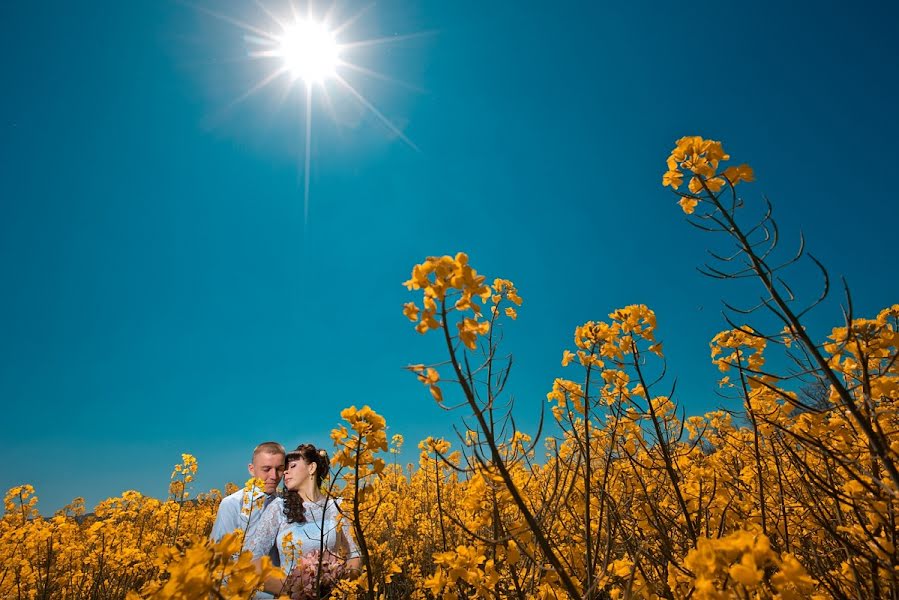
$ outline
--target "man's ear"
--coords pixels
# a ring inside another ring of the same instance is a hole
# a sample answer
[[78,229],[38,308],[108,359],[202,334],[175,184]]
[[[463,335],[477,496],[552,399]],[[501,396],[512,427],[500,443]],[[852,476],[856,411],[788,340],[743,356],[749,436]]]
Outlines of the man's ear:
[[255,477],[254,467],[252,463],[249,463],[248,466],[248,472],[250,475]]

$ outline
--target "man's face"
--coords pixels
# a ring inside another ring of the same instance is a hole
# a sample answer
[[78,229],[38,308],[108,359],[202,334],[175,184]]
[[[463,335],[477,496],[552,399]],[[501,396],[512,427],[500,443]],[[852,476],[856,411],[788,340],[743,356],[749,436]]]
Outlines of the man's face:
[[284,470],[284,464],[285,456],[279,453],[275,454],[264,452],[260,452],[254,456],[253,461],[248,467],[249,473],[264,482],[264,493],[269,494],[274,493],[282,477]]

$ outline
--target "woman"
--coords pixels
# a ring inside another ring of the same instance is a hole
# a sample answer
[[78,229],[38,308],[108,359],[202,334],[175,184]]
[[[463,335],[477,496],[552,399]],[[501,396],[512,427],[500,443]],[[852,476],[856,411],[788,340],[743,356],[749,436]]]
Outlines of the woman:
[[[361,568],[359,553],[350,533],[350,526],[345,518],[339,526],[339,502],[321,491],[322,483],[329,471],[329,462],[327,453],[310,444],[302,444],[286,455],[286,469],[284,473],[285,492],[282,498],[276,498],[267,506],[253,535],[249,538],[247,547],[257,559],[266,554],[273,544],[277,544],[282,567],[288,575],[299,563],[301,556],[316,552],[332,561],[340,548],[346,551],[346,572],[351,573]],[[285,581],[280,578],[270,578],[265,585],[265,591],[276,594],[282,593]]]

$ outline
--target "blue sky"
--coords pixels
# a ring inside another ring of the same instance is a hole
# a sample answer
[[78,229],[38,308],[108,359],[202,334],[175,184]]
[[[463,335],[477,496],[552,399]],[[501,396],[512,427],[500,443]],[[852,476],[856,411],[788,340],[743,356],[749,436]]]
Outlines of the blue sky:
[[[244,465],[254,444],[267,439],[325,444],[343,406],[369,404],[385,416],[391,432],[405,435],[410,459],[419,438],[449,434],[461,415],[442,412],[402,365],[441,359],[437,341],[416,334],[400,310],[412,297],[400,284],[423,257],[465,250],[480,273],[513,279],[525,300],[518,321],[505,328],[505,348],[516,355],[511,387],[522,423],[534,423],[576,325],[630,303],[645,303],[655,310],[677,396],[690,414],[719,405],[707,341],[724,326],[720,301],[753,302],[759,290],[704,279],[694,270],[715,240],[689,227],[660,178],[673,140],[691,133],[722,140],[736,161],[751,163],[759,178],[743,194],[773,199],[786,248],[804,231],[811,251],[852,286],[857,314],[868,315],[899,300],[895,265],[896,169],[899,138],[896,9],[886,3],[585,3],[378,2],[347,30],[346,39],[401,36],[391,42],[353,52],[352,60],[409,86],[348,72],[348,79],[419,147],[414,151],[347,94],[332,88],[333,116],[314,104],[309,219],[303,218],[302,92],[273,86],[231,106],[273,63],[249,62],[242,30],[180,1],[14,3],[5,9],[0,40],[4,84],[0,102],[0,396],[3,400],[0,487],[32,482],[46,513],[81,494],[91,504],[129,488],[162,495],[172,466],[188,451],[200,459],[196,492],[246,478]],[[199,4],[269,29],[273,26],[252,2]],[[840,321],[838,297],[813,312],[809,324],[818,337]],[[792,276],[799,292],[813,296],[819,283],[806,265]],[[344,2],[336,13],[348,17],[365,5]]]

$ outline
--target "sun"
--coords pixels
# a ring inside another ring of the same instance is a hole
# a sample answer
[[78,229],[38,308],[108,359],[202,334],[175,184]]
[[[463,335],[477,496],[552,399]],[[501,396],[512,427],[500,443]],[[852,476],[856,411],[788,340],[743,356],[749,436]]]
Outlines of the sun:
[[287,100],[291,89],[302,86],[303,122],[303,192],[304,222],[308,222],[313,99],[317,98],[333,111],[331,96],[332,91],[342,92],[353,98],[373,115],[395,137],[403,141],[415,151],[420,150],[400,128],[389,119],[351,83],[348,77],[351,72],[364,77],[396,83],[404,83],[355,63],[350,57],[355,55],[358,60],[360,50],[384,44],[392,44],[426,34],[425,32],[368,39],[354,38],[350,29],[368,8],[363,9],[346,19],[338,19],[335,13],[336,2],[324,14],[316,15],[312,5],[315,0],[309,0],[304,12],[295,4],[300,0],[286,0],[289,15],[279,15],[265,6],[264,0],[253,0],[269,24],[252,24],[200,6],[194,6],[198,10],[244,30],[249,59],[274,62],[260,80],[231,102],[225,109],[231,108],[256,93],[280,80],[286,82],[280,101]]
[[284,32],[277,38],[278,48],[273,54],[280,57],[287,72],[295,79],[300,79],[308,85],[319,84],[336,75],[339,62],[339,48],[333,32],[327,29],[324,24],[310,20],[298,20],[285,28]]

